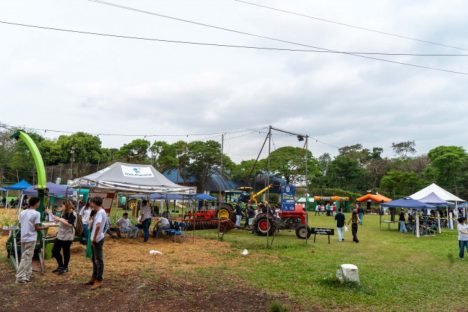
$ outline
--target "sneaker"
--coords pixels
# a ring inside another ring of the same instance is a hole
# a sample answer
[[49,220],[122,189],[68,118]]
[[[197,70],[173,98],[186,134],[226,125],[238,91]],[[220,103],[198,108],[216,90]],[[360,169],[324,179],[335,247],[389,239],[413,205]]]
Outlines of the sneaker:
[[58,275],[62,275],[68,272],[68,268],[63,268],[58,271]]
[[17,279],[16,284],[28,284],[32,282],[29,280],[18,280]]
[[62,268],[61,267],[57,267],[56,269],[51,272],[53,273],[58,273]]

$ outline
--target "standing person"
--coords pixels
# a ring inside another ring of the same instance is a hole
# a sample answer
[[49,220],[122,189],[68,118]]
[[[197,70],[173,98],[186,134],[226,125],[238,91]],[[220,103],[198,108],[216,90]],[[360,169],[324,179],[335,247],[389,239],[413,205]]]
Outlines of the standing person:
[[86,245],[89,238],[89,231],[90,217],[92,209],[91,210],[90,204],[90,200],[88,200],[85,206],[83,206],[80,212],[80,215],[82,219],[83,227],[83,235],[81,241],[81,243]]
[[250,203],[247,204],[246,213],[246,218],[244,226],[244,229],[249,228],[250,224],[250,220],[254,217],[254,213],[255,213],[253,208]]
[[239,201],[236,205],[235,208],[236,221],[235,226],[236,228],[240,228],[240,226],[242,218],[242,208]]
[[152,212],[151,208],[148,204],[148,200],[143,200],[142,202],[142,206],[140,212],[141,216],[140,221],[141,222],[144,234],[144,242],[147,242],[149,238],[149,231],[152,220]]
[[107,221],[107,215],[105,211],[102,207],[103,199],[99,197],[95,197],[91,199],[90,205],[94,212],[91,235],[92,254],[93,268],[93,272],[91,280],[84,285],[92,285],[92,291],[102,286],[103,275],[104,269],[103,248],[104,242],[105,232],[104,232]]
[[332,216],[334,216],[336,214],[337,208],[336,204],[333,204],[332,207]]
[[[75,229],[77,218],[74,208],[70,201],[67,200],[62,203],[62,216],[60,217],[55,216],[54,221],[59,223],[59,227],[56,238],[53,248],[52,253],[57,262],[58,268],[51,272],[61,275],[68,272],[68,267],[70,259],[70,249],[72,244],[75,237]],[[63,249],[63,258],[61,253]]]
[[464,255],[465,247],[468,252],[468,228],[467,219],[466,217],[462,217],[458,219],[458,223],[457,227],[458,231],[459,249],[459,258],[464,261]]
[[357,212],[355,210],[352,212],[352,216],[351,218],[348,222],[348,226],[351,223],[352,228],[353,242],[358,243],[359,243],[359,240],[357,236],[358,229],[359,219]]
[[315,208],[315,212],[314,216],[320,215],[320,205],[317,204]]
[[325,207],[326,209],[326,215],[329,216],[330,216],[330,205],[328,202]]
[[359,222],[361,226],[363,223],[363,217],[365,212],[364,209],[361,204],[358,203],[357,206],[357,210],[359,218],[360,221]]
[[340,209],[338,213],[335,215],[335,219],[337,223],[337,225],[338,241],[344,241],[344,232],[345,220],[345,216],[342,209]]
[[32,270],[32,260],[37,239],[37,232],[46,228],[40,226],[40,213],[35,210],[39,207],[40,201],[38,197],[31,197],[29,200],[29,206],[21,212],[19,219],[21,232],[21,259],[16,276],[16,284],[26,284],[31,282]]
[[401,209],[399,217],[400,231],[402,233],[407,233],[407,230],[405,221],[405,213],[403,209]]

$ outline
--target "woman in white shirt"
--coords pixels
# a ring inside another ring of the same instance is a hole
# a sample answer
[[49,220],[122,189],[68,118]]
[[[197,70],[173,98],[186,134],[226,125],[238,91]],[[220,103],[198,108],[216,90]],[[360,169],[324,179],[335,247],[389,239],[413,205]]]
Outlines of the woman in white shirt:
[[83,227],[83,234],[81,239],[81,243],[85,245],[86,245],[89,237],[89,225],[91,212],[92,210],[90,206],[89,199],[85,206],[83,206],[82,210],[81,208],[80,215],[82,219]]

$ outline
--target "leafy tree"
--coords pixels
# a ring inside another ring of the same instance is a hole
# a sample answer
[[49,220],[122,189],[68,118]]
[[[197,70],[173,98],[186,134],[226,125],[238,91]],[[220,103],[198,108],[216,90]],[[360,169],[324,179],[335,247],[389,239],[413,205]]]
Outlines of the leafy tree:
[[303,149],[303,148],[287,146],[278,149],[271,153],[270,158],[270,171],[274,174],[283,177],[287,183],[302,184],[305,182],[305,177],[306,167],[307,165],[308,178],[309,180],[316,176],[320,170],[317,162],[313,157],[311,152]]
[[417,174],[413,172],[393,170],[391,170],[381,179],[381,189],[394,197],[401,197],[408,196],[417,191],[422,185],[423,181],[419,178]]
[[393,143],[392,144],[392,149],[394,150],[395,154],[402,158],[404,158],[408,157],[408,154],[415,154],[416,152],[415,145],[416,147],[415,141],[403,141],[405,142]]
[[456,192],[458,192],[457,185],[460,183],[463,176],[462,169],[467,160],[467,156],[465,151],[462,147],[452,146],[440,146],[429,151],[428,156],[430,158],[431,162],[429,166],[432,173],[436,178],[436,181],[444,187],[451,189]]
[[101,156],[101,140],[96,136],[82,132],[78,132],[69,136],[65,135],[62,135],[58,138],[57,143],[59,145],[61,152],[61,163],[69,163],[73,160],[74,163],[86,164],[87,163],[96,164],[100,162]]
[[221,147],[220,143],[212,140],[210,140],[205,142],[201,141],[195,141],[188,144],[188,155],[190,162],[188,166],[189,172],[193,175],[195,175],[198,179],[200,189],[205,185],[209,177],[215,170],[219,170],[221,163],[222,158]]
[[141,163],[145,162],[148,157],[148,150],[150,146],[150,142],[144,139],[135,139],[129,143],[122,146],[119,150],[117,154],[118,157],[125,160],[126,162]]

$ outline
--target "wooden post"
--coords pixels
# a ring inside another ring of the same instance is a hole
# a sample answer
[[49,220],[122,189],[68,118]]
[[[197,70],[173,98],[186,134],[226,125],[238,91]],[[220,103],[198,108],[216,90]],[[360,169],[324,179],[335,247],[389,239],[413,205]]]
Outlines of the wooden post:
[[416,213],[416,237],[419,238],[420,236],[419,221],[419,215],[420,214]]

